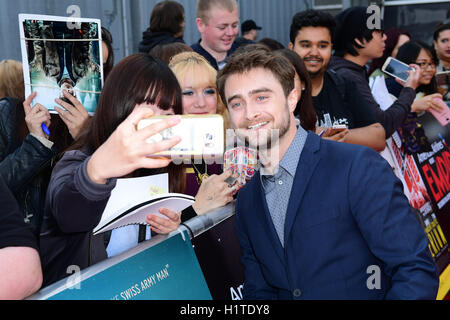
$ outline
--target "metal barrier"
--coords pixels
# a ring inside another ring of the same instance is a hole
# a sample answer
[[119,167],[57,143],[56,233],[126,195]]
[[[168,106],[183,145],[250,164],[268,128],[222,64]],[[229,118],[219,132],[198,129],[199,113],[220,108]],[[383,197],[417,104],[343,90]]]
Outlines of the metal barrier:
[[27,298],[27,300],[46,300],[59,293],[74,286],[91,277],[111,267],[169,239],[179,234],[185,239],[186,234],[191,239],[214,227],[223,221],[234,215],[235,211],[235,201],[223,207],[214,210],[206,214],[192,218],[180,225],[178,229],[166,235],[158,235],[153,237],[149,240],[141,243],[135,247],[125,252],[111,258],[107,259],[73,274],[51,285],[42,289],[35,294]]

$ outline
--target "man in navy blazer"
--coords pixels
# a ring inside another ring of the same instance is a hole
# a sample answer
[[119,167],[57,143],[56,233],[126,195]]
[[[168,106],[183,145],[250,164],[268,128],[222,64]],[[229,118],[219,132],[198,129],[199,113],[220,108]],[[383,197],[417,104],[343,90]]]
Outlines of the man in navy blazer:
[[[236,227],[242,251],[242,260],[245,270],[244,299],[436,299],[439,281],[435,265],[428,248],[428,241],[404,195],[402,186],[385,160],[370,148],[325,140],[297,125],[293,114],[300,94],[294,87],[295,71],[286,59],[266,50],[251,50],[235,54],[218,76],[218,88],[223,100],[227,105],[231,119],[239,137],[258,150],[262,160],[262,168],[240,192],[236,204]],[[267,138],[274,129],[278,134],[278,139]],[[309,79],[300,75],[300,82],[303,87]],[[312,94],[305,88],[300,95]]]

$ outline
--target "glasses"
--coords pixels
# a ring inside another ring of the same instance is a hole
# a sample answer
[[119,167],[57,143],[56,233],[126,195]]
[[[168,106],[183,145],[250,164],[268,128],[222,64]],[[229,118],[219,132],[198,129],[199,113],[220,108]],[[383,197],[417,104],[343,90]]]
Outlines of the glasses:
[[424,69],[424,70],[428,67],[433,68],[431,69],[435,69],[436,68],[436,64],[433,62],[428,62],[430,63],[424,62],[416,62],[414,63],[418,65],[422,68],[420,69]]

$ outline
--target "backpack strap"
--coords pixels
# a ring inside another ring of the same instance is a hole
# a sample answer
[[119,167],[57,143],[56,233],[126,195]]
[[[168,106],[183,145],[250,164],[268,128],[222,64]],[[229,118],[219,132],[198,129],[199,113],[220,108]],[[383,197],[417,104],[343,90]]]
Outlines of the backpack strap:
[[337,74],[336,71],[329,69],[327,71],[328,76],[329,75],[333,82],[336,86],[343,99],[346,100],[346,80],[342,77]]

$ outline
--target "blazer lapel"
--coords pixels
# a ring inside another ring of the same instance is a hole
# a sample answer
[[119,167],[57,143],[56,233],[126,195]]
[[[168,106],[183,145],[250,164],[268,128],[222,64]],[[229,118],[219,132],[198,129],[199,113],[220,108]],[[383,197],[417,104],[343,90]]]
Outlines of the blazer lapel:
[[317,166],[320,159],[318,152],[320,148],[320,138],[309,132],[308,136],[301,154],[294,179],[292,187],[286,214],[284,238],[286,244],[286,239],[289,239],[290,232],[299,207],[310,180]]
[[263,210],[261,211],[258,210],[263,216],[264,225],[266,229],[266,233],[269,237],[274,250],[278,256],[284,266],[285,265],[283,248],[280,241],[277,233],[274,226],[266,200],[265,193],[260,180],[260,173],[258,172],[256,177],[257,181],[257,186],[260,198],[260,203],[262,204]]

